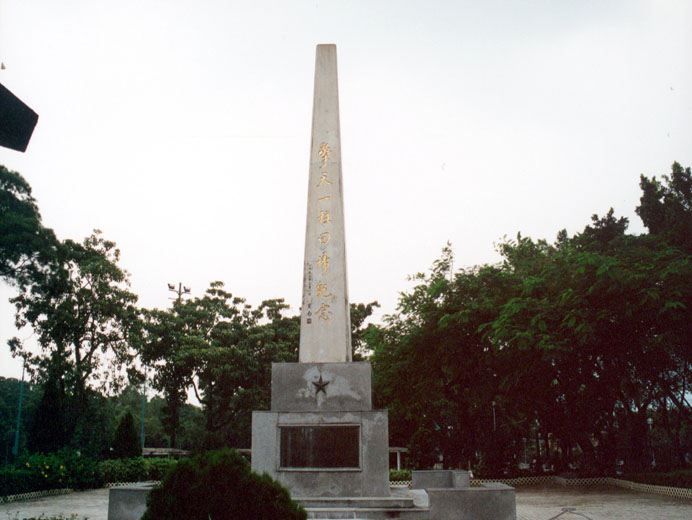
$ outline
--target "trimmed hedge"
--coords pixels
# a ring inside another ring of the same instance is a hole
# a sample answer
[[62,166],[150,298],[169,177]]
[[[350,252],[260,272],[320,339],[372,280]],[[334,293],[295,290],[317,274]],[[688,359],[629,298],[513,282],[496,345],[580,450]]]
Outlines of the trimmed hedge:
[[191,520],[305,520],[307,515],[304,509],[292,501],[287,490],[266,474],[260,475],[252,472],[247,461],[235,451],[226,449],[202,453],[192,459],[183,459],[167,474],[161,485],[150,492],[147,499],[147,509],[142,520],[168,520],[175,518]]
[[389,471],[389,481],[407,481],[412,479],[412,473],[410,469],[397,470],[391,469]]
[[101,480],[106,483],[127,482],[133,482],[153,480],[161,480],[170,469],[175,466],[176,461],[172,459],[163,459],[155,458],[147,459],[139,457],[128,459],[118,459],[106,460],[99,463],[98,469]]
[[80,456],[77,452],[63,451],[47,454],[38,453],[21,457],[14,468],[19,471],[27,471],[30,477],[26,478],[12,476],[8,482],[23,482],[28,488],[16,492],[20,493],[43,490],[66,488],[77,489],[87,489],[101,487],[103,483],[99,475],[96,461],[88,457]]
[[4,496],[39,491],[68,488],[73,489],[89,489],[102,487],[105,483],[145,481],[150,480],[161,480],[170,469],[175,466],[176,461],[171,459],[147,459],[141,458],[107,460],[99,463],[88,457],[82,457],[76,452],[62,451],[57,453],[43,454],[39,453],[21,457],[14,466],[0,467],[0,496]]
[[0,469],[0,496],[4,496],[24,493],[35,489],[35,480],[32,472],[27,469],[25,470],[13,467],[4,467]]

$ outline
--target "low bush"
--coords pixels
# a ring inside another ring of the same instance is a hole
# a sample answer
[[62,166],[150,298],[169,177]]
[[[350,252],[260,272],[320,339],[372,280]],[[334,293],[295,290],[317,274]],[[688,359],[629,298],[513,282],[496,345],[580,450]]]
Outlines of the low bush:
[[389,469],[389,481],[406,481],[412,479],[412,473],[410,469],[397,470]]
[[26,492],[26,490],[31,490],[34,485],[34,477],[31,471],[9,466],[7,467],[0,468],[0,496],[4,496],[18,494]]
[[76,452],[67,452],[62,457],[63,463],[67,476],[67,486],[57,486],[60,487],[67,487],[73,489],[88,489],[99,488],[103,486],[104,482],[98,471],[98,465],[97,461],[88,457],[81,456]]
[[18,468],[29,470],[34,478],[34,489],[29,489],[24,492],[61,488],[84,489],[101,487],[102,482],[98,474],[96,461],[88,457],[81,456],[77,451],[64,451],[46,454],[38,453],[22,457],[18,462]]
[[99,476],[97,469],[97,464],[92,458],[80,456],[78,452],[68,451],[60,451],[60,452],[47,454],[37,453],[20,457],[15,466],[8,466],[0,469],[0,496],[63,488],[80,489],[85,489],[101,487],[103,483]]
[[124,482],[133,482],[153,480],[161,480],[168,470],[176,465],[176,461],[172,459],[145,459],[140,457],[125,459],[116,459],[106,460],[99,463],[99,474],[102,480],[107,483]]
[[663,473],[658,473],[654,472],[650,473],[645,473],[627,474],[617,477],[621,479],[639,483],[665,486],[685,488],[692,488],[692,470],[679,470]]
[[147,480],[162,480],[170,469],[171,470],[175,466],[177,462],[175,459],[158,458],[152,458],[150,459],[145,459],[145,465]]
[[266,474],[260,476],[252,472],[246,460],[235,451],[226,449],[202,453],[191,459],[183,459],[166,475],[160,487],[153,489],[147,497],[147,509],[142,520],[168,520],[172,518],[184,518],[188,520],[306,520],[306,511],[292,501],[287,490]]

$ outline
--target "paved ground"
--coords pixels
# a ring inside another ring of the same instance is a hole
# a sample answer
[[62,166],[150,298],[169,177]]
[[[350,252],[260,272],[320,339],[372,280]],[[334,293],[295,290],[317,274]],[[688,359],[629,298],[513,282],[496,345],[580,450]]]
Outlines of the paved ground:
[[[593,520],[692,520],[692,501],[667,498],[655,495],[638,493],[617,489],[577,489],[557,487],[548,488],[521,488],[517,490],[517,520],[547,520],[561,513],[562,508],[573,507],[577,512]],[[42,514],[47,517],[62,514],[68,518],[74,514],[80,519],[87,518],[91,520],[107,520],[108,490],[101,489],[8,504],[0,504],[0,520],[17,520],[38,517]],[[558,520],[576,520],[585,518],[571,513],[563,513]]]
[[[561,513],[563,508],[575,508],[575,512],[594,520],[692,520],[692,501],[665,497],[659,495],[639,493],[615,488],[606,488],[596,489],[551,487],[549,488],[517,488],[517,520],[547,520]],[[576,520],[585,517],[569,512],[560,515],[559,520]]]
[[20,520],[28,518],[37,518],[41,515],[48,517],[61,514],[68,518],[75,513],[81,520],[85,517],[91,520],[107,520],[108,498],[109,489],[99,489],[66,494],[27,501],[4,504],[0,504],[0,520]]

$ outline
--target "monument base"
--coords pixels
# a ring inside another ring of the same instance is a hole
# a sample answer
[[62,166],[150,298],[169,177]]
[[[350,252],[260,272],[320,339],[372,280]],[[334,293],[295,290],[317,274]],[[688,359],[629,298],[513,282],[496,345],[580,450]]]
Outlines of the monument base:
[[270,411],[255,411],[252,415],[252,470],[261,473],[266,472],[287,488],[293,497],[389,497],[389,443],[386,410],[373,410],[371,403],[372,368],[369,363],[273,363],[272,368],[272,394]]
[[427,495],[427,503],[430,520],[455,520],[461,518],[468,520],[516,520],[516,511],[515,488],[499,483],[485,483],[477,487],[470,487],[469,472],[462,470],[443,470],[419,471],[413,470],[412,475],[412,491],[419,490],[424,490]]
[[367,363],[274,363],[272,367],[272,386],[271,411],[253,411],[252,426],[252,469],[259,473],[266,472],[290,490],[292,497],[389,497],[388,415],[386,410],[373,410],[371,404],[371,365]]
[[389,497],[387,412],[380,410],[345,412],[253,412],[252,425],[252,469],[259,473],[266,472],[287,488],[293,498],[304,497]]

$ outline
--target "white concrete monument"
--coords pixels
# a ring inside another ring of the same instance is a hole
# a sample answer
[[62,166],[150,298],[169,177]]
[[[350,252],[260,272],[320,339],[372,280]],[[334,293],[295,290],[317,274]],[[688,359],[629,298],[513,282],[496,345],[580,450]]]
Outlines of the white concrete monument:
[[269,473],[289,489],[293,497],[389,497],[388,464],[388,419],[386,410],[372,410],[372,370],[369,362],[351,362],[350,314],[347,287],[336,52],[336,45],[317,45],[309,179],[300,338],[299,363],[273,363],[270,411],[253,411],[252,440],[252,466],[255,471]]
[[299,362],[351,362],[351,333],[347,281],[343,199],[336,46],[332,44],[317,46],[314,93],[305,248]]

